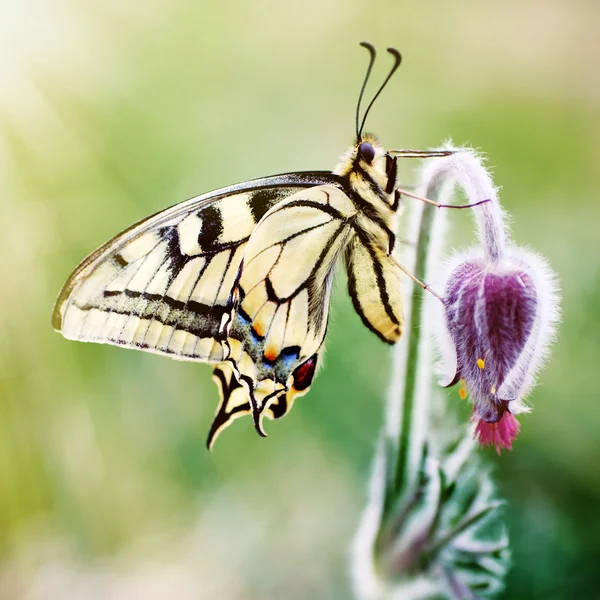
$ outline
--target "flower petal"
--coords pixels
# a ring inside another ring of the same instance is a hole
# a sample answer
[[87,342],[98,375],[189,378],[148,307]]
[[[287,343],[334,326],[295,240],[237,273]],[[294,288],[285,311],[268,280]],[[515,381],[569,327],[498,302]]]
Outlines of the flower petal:
[[475,438],[477,436],[482,447],[489,445],[495,445],[499,456],[502,448],[512,451],[512,443],[519,432],[520,426],[515,416],[506,410],[499,421],[494,423],[489,423],[482,419],[479,420],[475,430]]

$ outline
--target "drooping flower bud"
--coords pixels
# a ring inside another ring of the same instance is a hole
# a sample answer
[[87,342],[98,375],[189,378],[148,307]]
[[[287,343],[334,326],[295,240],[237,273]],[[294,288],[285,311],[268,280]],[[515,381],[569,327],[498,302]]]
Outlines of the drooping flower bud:
[[479,422],[476,432],[482,445],[488,444],[509,449],[520,428],[513,415],[526,410],[521,400],[534,384],[534,376],[544,359],[556,318],[556,296],[552,276],[545,264],[533,254],[509,247],[498,262],[490,261],[485,255],[470,253],[460,258],[458,264],[450,271],[445,288],[445,327],[453,347],[449,360],[455,366],[451,384],[464,380],[473,402],[473,419]]
[[445,291],[446,325],[456,349],[457,359],[457,377],[468,381],[476,413],[489,422],[498,421],[504,412],[502,401],[515,400],[514,390],[501,390],[509,372],[517,365],[533,329],[538,302],[536,289],[532,278],[525,268],[497,272],[486,270],[486,263],[468,260],[459,265],[450,275]]
[[512,442],[519,431],[519,425],[514,415],[528,410],[522,400],[533,386],[535,377],[546,355],[558,315],[558,300],[554,276],[542,259],[534,253],[518,248],[506,240],[507,232],[496,191],[487,172],[473,154],[463,154],[438,161],[438,169],[452,172],[465,191],[471,204],[487,198],[491,201],[473,209],[478,227],[479,244],[464,253],[455,256],[447,267],[444,288],[443,322],[437,335],[446,372],[445,385],[453,385],[462,379],[473,402],[473,420],[477,423],[475,433],[482,445],[495,445],[498,452],[502,448],[511,449]]

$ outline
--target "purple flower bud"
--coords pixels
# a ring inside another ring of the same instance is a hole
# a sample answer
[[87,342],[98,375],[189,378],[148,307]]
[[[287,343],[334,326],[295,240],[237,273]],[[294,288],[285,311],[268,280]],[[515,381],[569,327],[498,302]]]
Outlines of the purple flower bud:
[[509,373],[517,364],[534,326],[537,307],[537,293],[531,276],[523,268],[497,273],[487,271],[484,262],[467,261],[459,265],[450,275],[445,292],[446,314],[446,326],[456,349],[457,359],[456,380],[463,378],[468,384],[477,414],[488,422],[499,421],[504,411],[504,402],[517,398],[497,395]]
[[464,380],[473,402],[473,420],[478,422],[475,433],[482,445],[495,445],[498,451],[503,447],[509,450],[520,426],[513,415],[526,410],[521,399],[533,385],[533,377],[545,355],[556,317],[556,297],[552,275],[537,256],[513,248],[508,250],[499,262],[492,261],[485,255],[459,259],[451,270],[446,282],[444,308],[445,336],[451,344],[451,348],[446,348],[446,363],[453,371],[448,374],[449,386]]

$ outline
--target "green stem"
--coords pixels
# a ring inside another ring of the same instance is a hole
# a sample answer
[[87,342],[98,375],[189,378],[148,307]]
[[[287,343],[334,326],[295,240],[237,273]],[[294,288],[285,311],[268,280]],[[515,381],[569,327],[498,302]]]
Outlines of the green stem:
[[[406,334],[408,338],[404,365],[398,366],[404,379],[404,387],[401,400],[399,436],[396,443],[387,445],[394,455],[388,454],[390,461],[390,476],[385,494],[384,507],[384,516],[388,516],[390,511],[397,507],[398,502],[418,486],[423,455],[425,450],[427,423],[429,412],[431,377],[431,364],[421,364],[424,359],[430,362],[430,358],[422,356],[424,337],[429,334],[422,319],[426,291],[415,284],[411,295],[410,312]],[[427,277],[433,231],[438,208],[424,204],[417,223],[418,233],[413,274],[423,281]],[[425,192],[428,198],[436,199],[440,191],[439,182],[435,182]],[[424,387],[423,377],[429,378]]]
[[[411,326],[407,357],[404,394],[402,405],[402,410],[400,436],[397,449],[395,494],[414,485],[418,469],[413,469],[407,466],[422,459],[422,444],[411,443],[412,424],[415,414],[415,409],[418,367],[419,349],[422,335],[421,318],[424,301],[424,290],[415,285],[412,296],[410,321]],[[431,239],[431,230],[434,220],[434,207],[425,206],[422,213],[416,252],[415,269],[415,275],[422,280],[425,276],[428,251]],[[424,397],[420,401],[428,401]]]

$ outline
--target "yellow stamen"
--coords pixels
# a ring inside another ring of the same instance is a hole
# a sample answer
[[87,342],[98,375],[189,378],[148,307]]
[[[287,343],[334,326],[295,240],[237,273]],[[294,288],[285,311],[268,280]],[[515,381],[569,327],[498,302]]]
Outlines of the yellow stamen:
[[493,385],[490,390],[491,394],[495,394],[496,392],[496,387],[497,386]]
[[477,366],[482,370],[485,368],[485,362],[483,358],[478,358],[476,362]]
[[463,387],[461,387],[458,392],[459,396],[462,400],[465,400],[467,396],[467,392],[465,388]]

